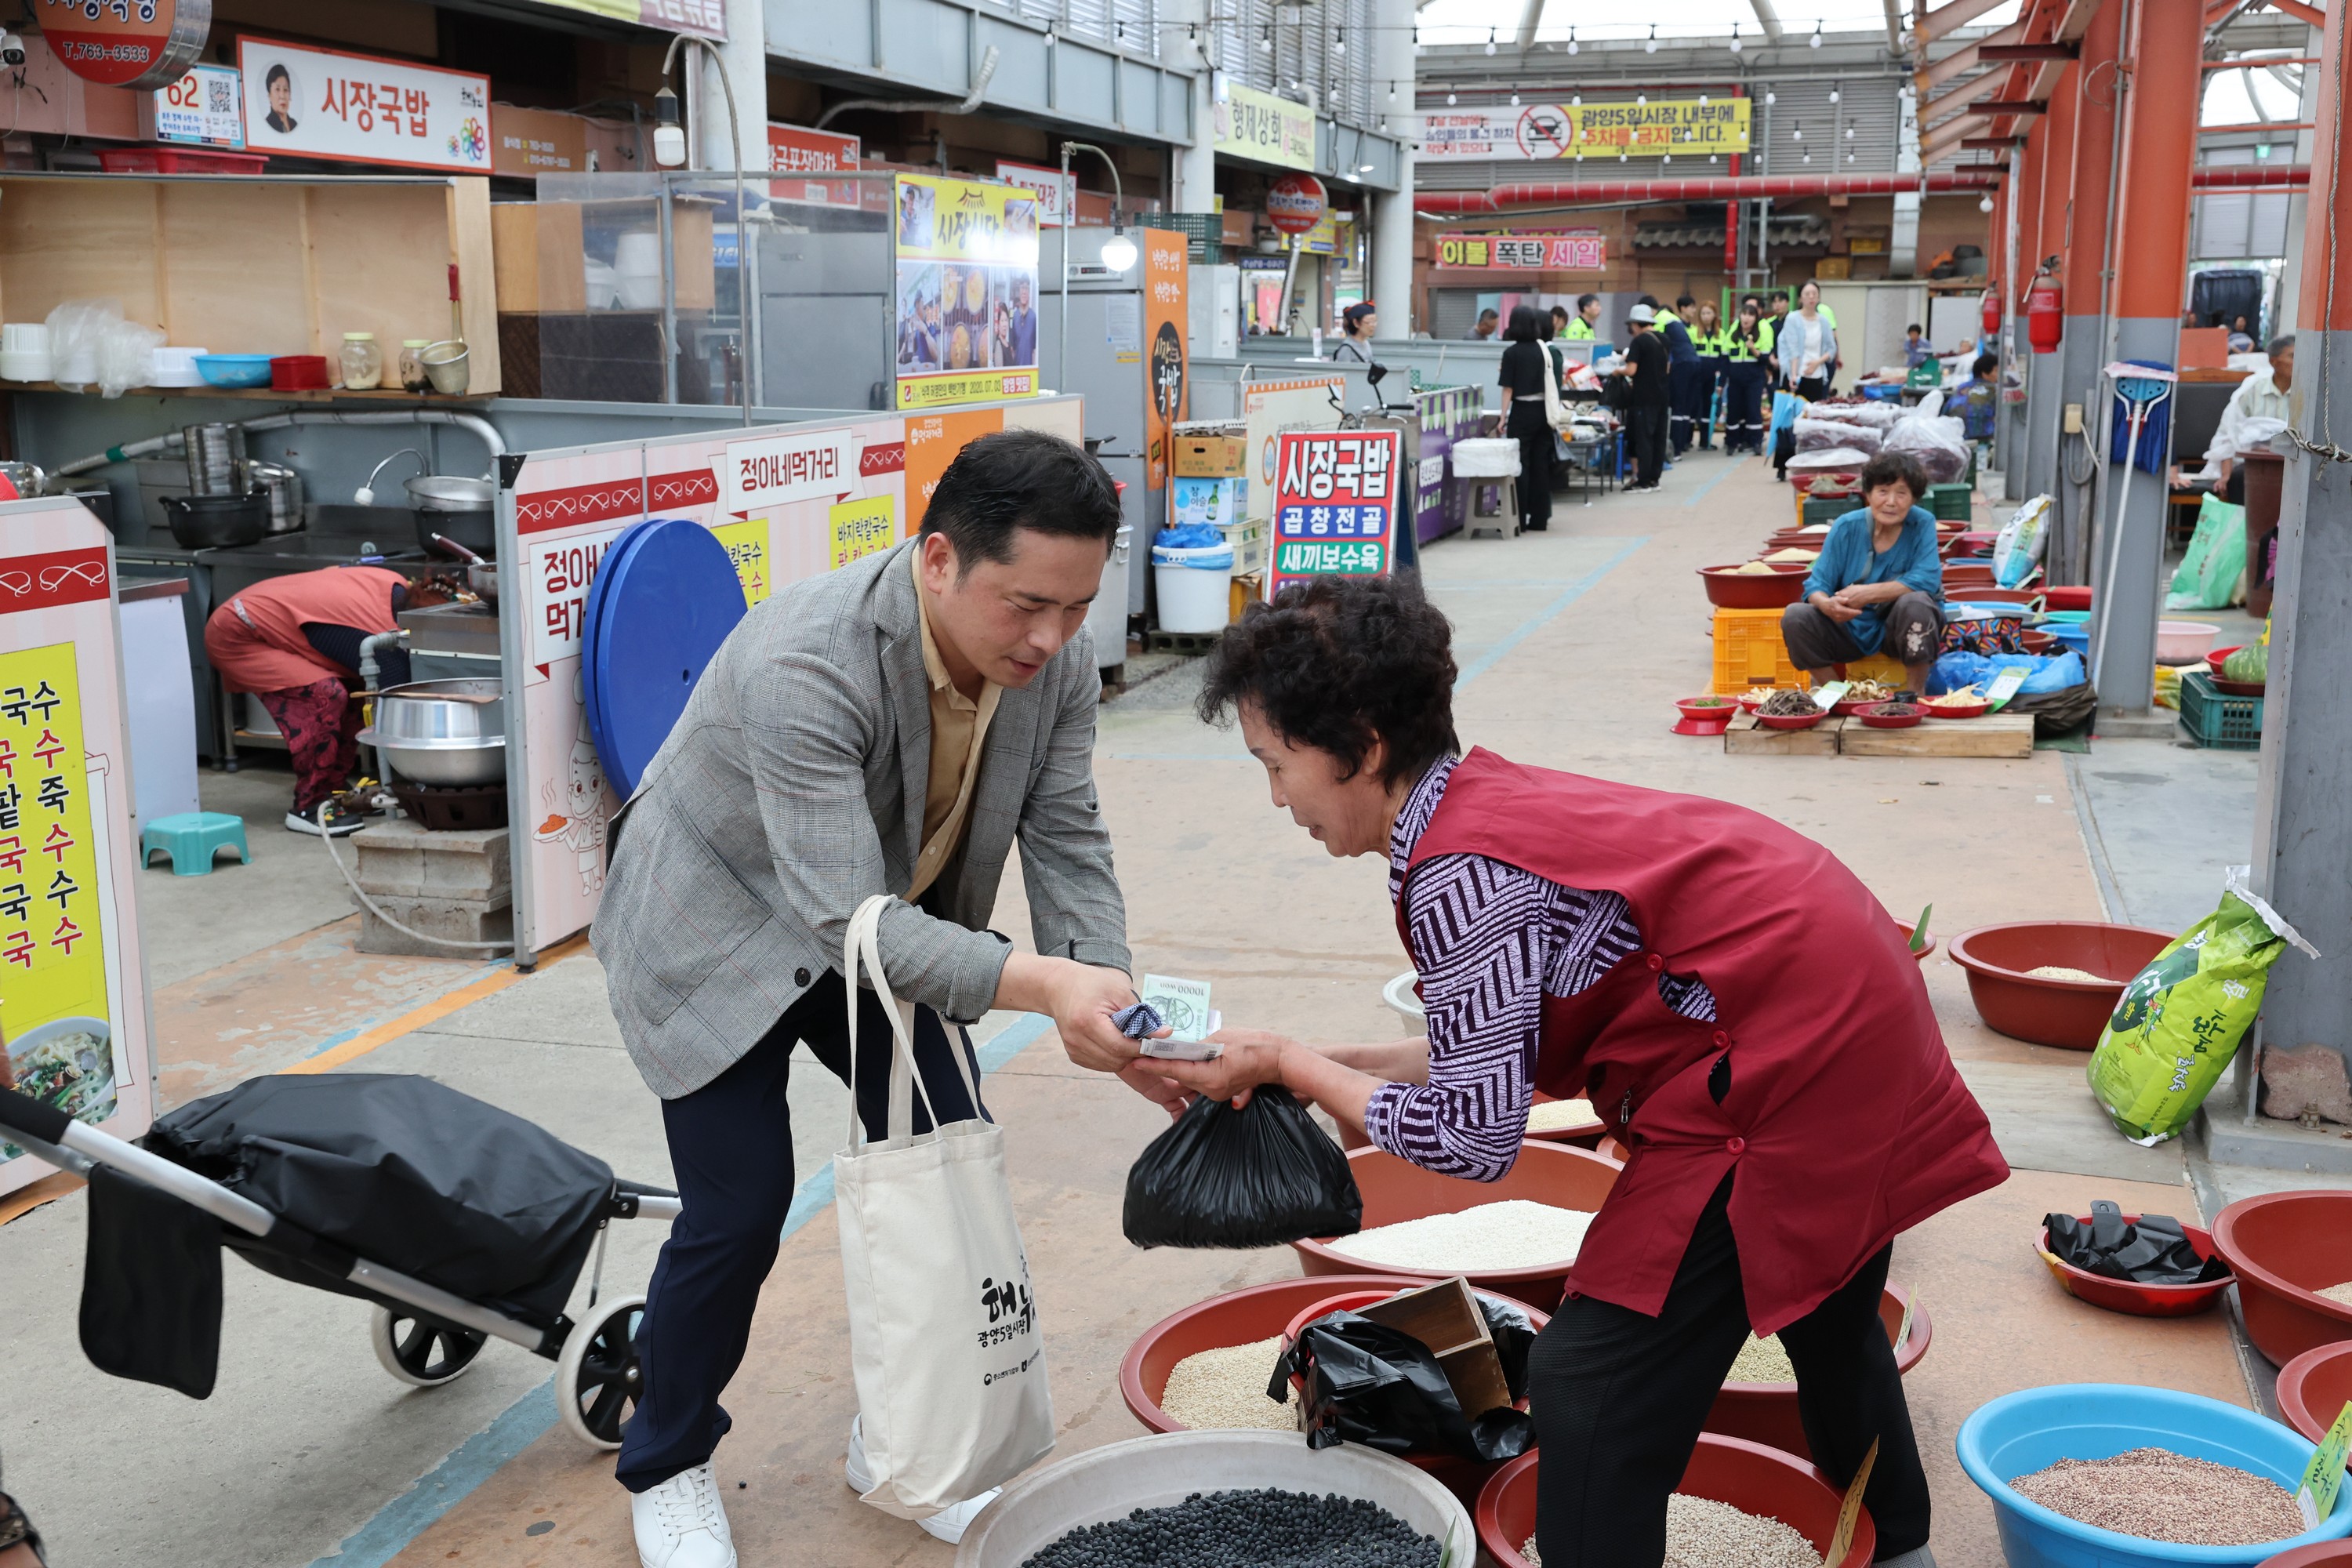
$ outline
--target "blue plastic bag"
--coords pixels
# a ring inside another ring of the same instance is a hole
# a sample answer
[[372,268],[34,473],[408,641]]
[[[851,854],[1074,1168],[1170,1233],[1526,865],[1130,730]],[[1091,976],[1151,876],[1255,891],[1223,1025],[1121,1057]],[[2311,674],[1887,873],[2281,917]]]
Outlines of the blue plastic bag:
[[1792,430],[1794,422],[1808,405],[1804,399],[1788,392],[1775,392],[1773,398],[1770,429],[1771,434],[1776,437],[1784,431]]
[[1155,547],[1165,548],[1196,549],[1218,546],[1226,543],[1226,538],[1217,527],[1203,522],[1164,527],[1155,535],[1152,542]]
[[2003,671],[2017,667],[2030,671],[2016,695],[2028,696],[2053,693],[2083,684],[2088,679],[2081,656],[2070,650],[2059,656],[1986,655],[1958,651],[1942,654],[1936,661],[1928,676],[1927,696],[1943,695],[1972,685],[1984,689]]

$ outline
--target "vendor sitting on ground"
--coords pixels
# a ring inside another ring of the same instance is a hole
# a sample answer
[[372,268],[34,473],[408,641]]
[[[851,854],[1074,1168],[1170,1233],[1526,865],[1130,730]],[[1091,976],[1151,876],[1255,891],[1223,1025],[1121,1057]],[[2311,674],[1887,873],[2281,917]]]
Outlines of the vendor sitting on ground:
[[1908,455],[1881,452],[1863,468],[1861,481],[1865,506],[1837,518],[1806,581],[1806,598],[1783,611],[1782,634],[1790,658],[1819,685],[1834,678],[1833,666],[1860,660],[1883,649],[1904,663],[1909,688],[1923,692],[1941,637],[1941,568],[1935,518],[1921,504],[1929,484],[1922,466]]
[[[357,763],[358,708],[349,694],[360,686],[361,645],[367,637],[394,630],[397,611],[446,601],[449,593],[440,582],[371,565],[331,568],[269,578],[243,590],[215,610],[205,626],[205,651],[229,693],[252,692],[285,738],[296,773],[294,799],[285,825],[297,833],[342,836],[364,826],[341,799]],[[406,650],[389,646],[378,651],[379,689],[409,680]]]

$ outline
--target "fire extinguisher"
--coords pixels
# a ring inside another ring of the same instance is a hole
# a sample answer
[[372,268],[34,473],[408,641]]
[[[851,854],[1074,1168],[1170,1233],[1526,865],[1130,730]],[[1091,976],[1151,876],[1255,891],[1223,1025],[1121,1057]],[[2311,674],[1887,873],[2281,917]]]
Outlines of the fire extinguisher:
[[2000,289],[1997,284],[1987,289],[1982,298],[1980,313],[1981,331],[1980,341],[1986,352],[1992,352],[1992,347],[2000,336],[2002,322],[2002,304]]
[[2044,272],[2034,279],[2030,289],[2027,302],[2029,339],[2033,353],[2046,353],[2057,351],[2062,340],[2063,314],[2063,295],[2059,279]]

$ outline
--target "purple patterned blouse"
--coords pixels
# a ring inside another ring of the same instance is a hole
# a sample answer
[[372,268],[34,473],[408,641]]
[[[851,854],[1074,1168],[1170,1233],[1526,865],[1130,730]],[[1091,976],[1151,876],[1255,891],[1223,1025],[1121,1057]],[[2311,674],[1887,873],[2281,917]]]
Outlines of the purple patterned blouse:
[[[1373,1092],[1366,1110],[1366,1131],[1375,1145],[1433,1172],[1483,1181],[1498,1180],[1515,1164],[1531,1100],[1531,1078],[1545,994],[1567,997],[1587,990],[1643,943],[1622,896],[1564,887],[1486,857],[1457,853],[1427,860],[1414,874],[1405,909],[1410,951],[1420,976],[1430,1043],[1427,1084],[1386,1083]],[[1390,889],[1392,901],[1403,897],[1411,853],[1438,808],[1456,759],[1449,756],[1433,764],[1410,795],[1391,830]],[[1685,1017],[1712,1021],[1716,999],[1696,979],[1660,975],[1661,998]]]

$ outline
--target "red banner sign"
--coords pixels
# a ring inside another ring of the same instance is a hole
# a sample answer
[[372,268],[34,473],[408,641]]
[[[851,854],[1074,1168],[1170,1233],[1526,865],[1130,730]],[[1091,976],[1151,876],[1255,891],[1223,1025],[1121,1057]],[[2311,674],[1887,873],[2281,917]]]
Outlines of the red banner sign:
[[58,60],[74,74],[90,81],[133,89],[161,89],[179,79],[198,58],[211,27],[211,0],[39,0],[37,10],[39,26]]
[[109,595],[108,555],[103,548],[16,556],[0,563],[0,614],[10,614],[108,598]]
[[1446,234],[1437,238],[1434,264],[1438,268],[1506,268],[1520,270],[1556,270],[1601,271],[1606,264],[1605,237],[1593,231],[1524,234]]
[[634,479],[517,495],[518,531],[525,534],[610,519],[642,515],[646,509],[643,481]]

